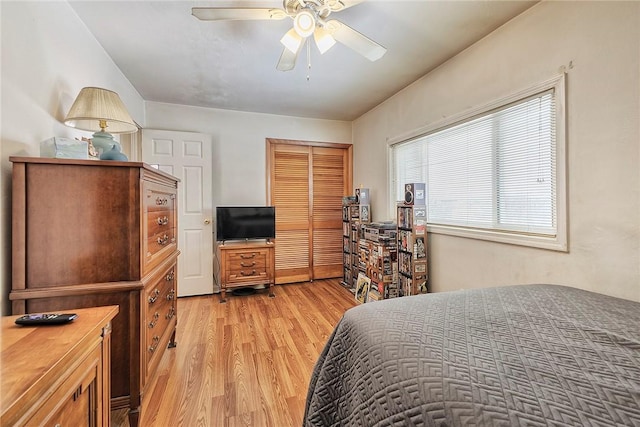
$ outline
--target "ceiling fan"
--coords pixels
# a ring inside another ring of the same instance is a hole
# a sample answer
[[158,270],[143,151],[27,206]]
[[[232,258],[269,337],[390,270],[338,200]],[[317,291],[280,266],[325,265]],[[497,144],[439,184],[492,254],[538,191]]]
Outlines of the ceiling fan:
[[192,7],[192,15],[201,20],[207,21],[252,20],[281,20],[287,18],[293,19],[293,27],[280,40],[284,47],[276,68],[281,71],[288,71],[294,68],[298,55],[308,38],[313,35],[316,45],[322,54],[329,50],[337,41],[372,61],[376,61],[386,53],[386,48],[343,23],[334,19],[328,20],[329,15],[334,12],[339,12],[362,1],[336,0],[283,0],[283,9],[251,8]]

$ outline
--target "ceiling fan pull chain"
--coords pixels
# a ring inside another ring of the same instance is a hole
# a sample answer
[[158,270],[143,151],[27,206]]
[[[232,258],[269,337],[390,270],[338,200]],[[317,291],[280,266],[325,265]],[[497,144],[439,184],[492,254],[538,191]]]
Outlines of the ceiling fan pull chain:
[[311,43],[307,40],[306,44],[307,50],[307,60],[308,64],[307,81],[310,81],[311,60],[311,47],[310,49]]

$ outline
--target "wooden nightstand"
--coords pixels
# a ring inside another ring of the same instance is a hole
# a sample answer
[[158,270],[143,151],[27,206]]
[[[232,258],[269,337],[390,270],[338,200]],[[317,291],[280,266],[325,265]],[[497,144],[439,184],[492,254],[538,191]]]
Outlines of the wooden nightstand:
[[231,288],[244,287],[256,285],[267,285],[269,289],[269,296],[274,297],[272,288],[275,283],[275,246],[273,242],[230,242],[218,245],[218,252],[220,263],[220,281],[222,297],[221,302],[226,301],[226,289]]

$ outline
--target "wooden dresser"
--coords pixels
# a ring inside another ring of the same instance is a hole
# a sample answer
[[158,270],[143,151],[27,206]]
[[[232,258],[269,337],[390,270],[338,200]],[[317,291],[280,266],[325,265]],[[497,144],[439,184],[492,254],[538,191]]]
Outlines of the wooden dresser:
[[141,400],[147,380],[154,372],[166,348],[175,345],[177,272],[177,179],[143,163],[10,157],[13,163],[12,222],[12,289],[10,295],[13,313],[53,312],[67,309],[111,305],[119,305],[120,312],[113,321],[112,346],[111,409],[129,408],[130,426],[138,426]]
[[246,242],[228,242],[218,245],[218,258],[220,261],[220,281],[222,297],[221,302],[226,301],[226,289],[231,288],[244,287],[256,285],[267,285],[269,289],[269,296],[273,297],[272,287],[275,283],[275,251],[273,242],[253,241]]
[[18,326],[14,322],[18,316],[3,317],[1,325],[2,340],[0,354],[1,391],[0,398],[0,425],[5,426],[109,426],[110,355],[111,321],[118,312],[118,306],[108,306],[96,308],[68,310],[79,315],[73,322],[64,325],[44,326]]

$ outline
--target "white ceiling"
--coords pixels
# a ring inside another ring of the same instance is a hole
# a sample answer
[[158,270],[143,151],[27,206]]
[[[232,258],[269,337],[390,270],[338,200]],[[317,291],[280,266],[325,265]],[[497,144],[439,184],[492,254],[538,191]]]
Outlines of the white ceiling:
[[311,70],[307,69],[307,49],[303,50],[293,71],[282,72],[275,69],[282,50],[279,40],[291,27],[292,20],[205,22],[191,16],[191,7],[199,6],[283,8],[279,0],[247,1],[157,1],[69,0],[70,4],[125,75],[145,100],[234,110],[349,121],[355,119],[536,3],[536,1],[483,0],[465,1],[392,1],[370,0],[331,15],[387,48],[386,56],[373,63],[339,43],[322,56],[313,43],[310,56]]

